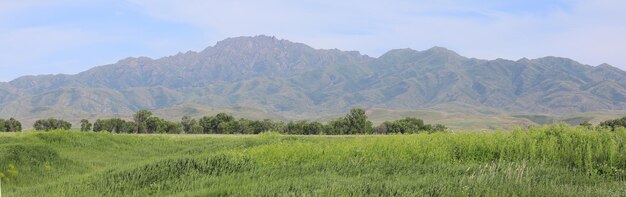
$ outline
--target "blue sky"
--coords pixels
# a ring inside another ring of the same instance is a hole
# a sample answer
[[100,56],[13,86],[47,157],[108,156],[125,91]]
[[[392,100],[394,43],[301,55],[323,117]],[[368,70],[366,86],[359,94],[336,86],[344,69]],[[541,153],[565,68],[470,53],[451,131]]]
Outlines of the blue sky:
[[534,58],[549,56],[559,56],[571,58],[585,64],[594,65],[606,63],[626,70],[626,11],[626,1],[614,0],[574,0],[570,1],[548,0],[485,0],[481,1],[463,0],[424,1],[420,0],[361,1],[353,0],[286,1],[282,0],[252,1],[231,0],[227,1],[193,0],[162,1],[153,0],[20,0],[20,1],[0,1],[0,81],[8,81],[23,75],[67,73],[72,74],[100,65],[110,64],[129,56],[145,56],[155,58],[192,50],[199,51],[228,37],[245,36],[264,34],[307,44],[316,48],[336,48],[344,50],[356,50],[368,55],[376,57],[391,49],[398,48],[428,49],[433,46],[443,46],[466,56],[487,59],[503,58],[516,60],[523,57]]

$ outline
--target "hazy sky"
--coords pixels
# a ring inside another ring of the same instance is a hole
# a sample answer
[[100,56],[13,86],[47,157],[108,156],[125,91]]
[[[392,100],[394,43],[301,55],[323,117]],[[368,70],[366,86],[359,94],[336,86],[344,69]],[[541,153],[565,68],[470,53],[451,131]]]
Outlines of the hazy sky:
[[129,56],[145,56],[156,58],[190,50],[199,51],[228,37],[245,36],[264,34],[307,44],[315,48],[336,48],[344,50],[358,50],[365,54],[376,57],[391,49],[398,48],[428,49],[433,46],[444,46],[465,56],[486,59],[504,58],[516,60],[523,57],[534,58],[546,56],[559,56],[572,58],[584,64],[597,65],[605,62],[626,70],[626,0],[614,0],[563,1],[555,0],[457,0],[424,1],[418,0],[395,1],[337,0],[296,1],[269,0],[265,1],[155,0],[18,0],[14,1],[2,0],[0,6],[0,81],[8,81],[23,75],[64,73],[73,74],[98,65],[110,64]]

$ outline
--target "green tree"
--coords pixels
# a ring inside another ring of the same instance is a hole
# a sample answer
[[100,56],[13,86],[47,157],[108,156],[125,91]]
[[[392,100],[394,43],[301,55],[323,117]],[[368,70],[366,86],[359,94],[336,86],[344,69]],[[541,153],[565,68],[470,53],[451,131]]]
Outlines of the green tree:
[[315,135],[320,134],[322,133],[324,128],[323,124],[322,124],[318,122],[310,122],[304,125],[304,134],[309,135]]
[[235,121],[234,117],[225,113],[218,113],[213,120],[213,121],[211,124],[212,128],[214,132],[212,133],[217,133],[219,134],[224,133],[223,127],[224,126],[220,127],[221,124],[225,124],[230,122]]
[[276,121],[276,122],[269,119],[265,119],[261,121],[257,120],[249,122],[248,127],[248,134],[257,134],[273,130],[276,131],[280,131],[282,127],[283,123],[281,122]]
[[237,121],[229,121],[221,123],[219,127],[220,127],[220,133],[229,134],[242,134],[246,133],[247,127],[246,129],[246,125],[247,121],[242,119],[243,120]]
[[437,124],[434,126],[433,127],[431,132],[428,133],[437,132],[443,132],[448,130],[446,126],[441,124]]
[[283,133],[288,134],[301,134],[301,133],[303,129],[301,128],[301,124],[298,124],[298,122],[289,121],[291,122],[287,123],[285,128],[283,132]]
[[332,135],[336,135],[347,134],[347,125],[344,117],[338,119],[329,121],[325,127],[324,132],[325,130],[325,134]]
[[406,133],[411,133],[428,132],[428,133],[444,131],[447,129],[444,125],[438,124],[436,125],[424,124],[424,121],[420,119],[411,117],[406,118],[394,121],[385,121],[375,129],[375,132],[380,134],[395,133],[403,134]]
[[4,119],[0,119],[0,132],[6,132],[8,130],[6,125],[6,121]]
[[624,117],[619,119],[609,120],[603,122],[598,125],[601,127],[607,127],[614,131],[619,127],[623,127],[626,128],[626,116]]
[[593,126],[590,122],[586,120],[586,121],[581,122],[579,125],[579,126],[587,128],[592,128]]
[[191,118],[188,116],[183,116],[181,120],[181,124],[184,132],[187,133],[191,133],[194,126],[197,125],[198,125],[198,121],[196,121],[196,119]]
[[128,122],[119,118],[112,118],[110,119],[98,119],[94,122],[93,127],[93,131],[97,132],[106,131],[113,133],[133,133],[135,130],[135,125],[137,125],[133,122]]
[[[57,119],[53,118],[47,118],[49,119],[45,119],[37,120],[33,125],[36,131],[37,130],[42,130],[47,131],[59,129],[67,130],[71,129],[72,124],[64,120]],[[18,126],[21,127],[21,124]]]
[[203,131],[203,127],[196,123],[197,124],[192,125],[190,130],[189,133],[196,134],[201,134]]
[[211,132],[213,127],[212,128],[212,124],[214,117],[210,116],[204,116],[199,120],[199,124],[203,129],[202,133],[203,133],[207,134]]
[[93,131],[95,132],[99,132],[107,130],[105,128],[105,124],[106,124],[104,120],[97,119],[94,123],[93,126]]
[[150,111],[146,110],[139,110],[133,115],[133,119],[135,123],[135,133],[144,133],[146,129],[146,122],[152,115],[152,113]]
[[345,134],[371,133],[372,129],[372,122],[368,120],[367,121],[367,116],[365,112],[365,110],[358,108],[353,108],[345,118],[347,129]]
[[92,126],[92,125],[87,119],[83,119],[79,122],[81,123],[81,128],[80,130],[85,132],[86,131],[90,131]]
[[144,126],[145,124],[145,129],[147,133],[154,133],[158,132],[160,126],[163,121],[161,118],[155,117],[150,117],[145,121]]
[[182,127],[179,123],[162,120],[161,120],[157,123],[159,124],[158,128],[158,132],[161,133],[176,134],[180,134],[182,131]]
[[134,122],[132,123],[133,125],[129,127],[129,122],[126,121],[119,118],[113,118],[110,123],[111,131],[111,132],[116,133],[131,133],[135,132],[135,126]]
[[204,133],[208,133],[219,134],[224,133],[223,129],[223,125],[221,128],[219,125],[224,124],[235,120],[233,116],[223,113],[219,113],[215,116],[205,116],[200,119],[199,123],[203,128]]
[[22,124],[18,121],[12,117],[13,118],[9,118],[11,119],[6,120],[5,125],[5,131],[8,132],[15,132],[22,131]]

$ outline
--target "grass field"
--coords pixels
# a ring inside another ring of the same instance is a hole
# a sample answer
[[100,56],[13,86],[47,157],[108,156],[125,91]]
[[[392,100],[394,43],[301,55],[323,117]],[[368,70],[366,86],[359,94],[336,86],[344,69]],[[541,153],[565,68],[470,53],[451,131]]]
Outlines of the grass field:
[[145,135],[94,133],[83,133],[75,131],[29,132],[0,135],[0,171],[5,176],[2,186],[2,196],[245,196],[626,196],[626,130],[620,129],[614,132],[561,125],[546,126],[495,132],[466,132],[378,136],[374,135],[348,136],[290,136],[268,133],[257,135]]

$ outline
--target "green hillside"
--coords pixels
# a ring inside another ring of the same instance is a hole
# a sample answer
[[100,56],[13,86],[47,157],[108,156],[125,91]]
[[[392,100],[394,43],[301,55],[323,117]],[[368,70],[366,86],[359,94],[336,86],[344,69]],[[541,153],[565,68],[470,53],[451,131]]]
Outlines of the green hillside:
[[3,196],[260,196],[495,196],[626,196],[626,130],[591,130],[560,125],[531,128],[527,131],[516,129],[509,132],[473,132],[375,136],[285,136],[272,133],[257,135],[134,135],[65,131],[10,133],[0,133],[0,173],[3,178],[2,191]]

